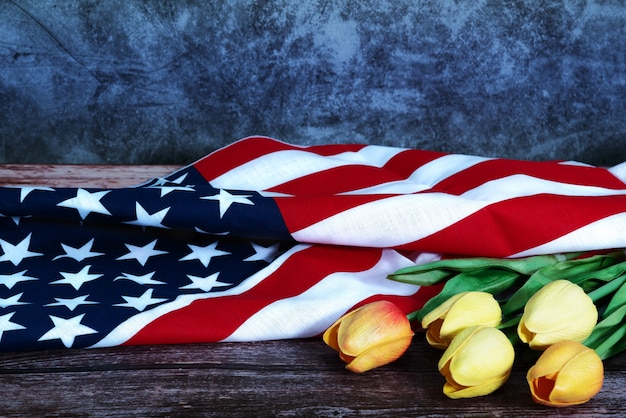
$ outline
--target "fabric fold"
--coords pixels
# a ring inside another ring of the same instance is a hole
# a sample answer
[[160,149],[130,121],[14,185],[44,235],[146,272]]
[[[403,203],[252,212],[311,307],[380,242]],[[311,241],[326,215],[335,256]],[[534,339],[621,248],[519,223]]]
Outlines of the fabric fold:
[[108,189],[33,187],[0,187],[0,350],[21,350],[220,341],[245,341],[316,336],[345,312],[370,300],[391,299],[408,313],[421,307],[434,290],[393,282],[385,276],[425,258],[432,259],[440,255],[510,257],[626,247],[626,184],[616,176],[622,171],[566,162],[529,162],[358,144],[301,147],[263,137],[251,137],[234,143],[163,178],[151,179],[135,187]]

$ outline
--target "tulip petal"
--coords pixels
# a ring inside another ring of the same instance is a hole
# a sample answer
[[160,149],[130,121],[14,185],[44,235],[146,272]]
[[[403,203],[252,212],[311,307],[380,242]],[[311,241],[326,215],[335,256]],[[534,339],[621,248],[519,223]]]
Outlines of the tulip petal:
[[358,309],[350,312],[344,315],[335,321],[323,334],[322,338],[325,343],[336,351],[340,351],[338,343],[338,336],[339,328],[344,320],[349,317],[353,316]]
[[488,327],[480,327],[468,340],[461,349],[457,351],[451,359],[449,367],[451,379],[463,386],[477,386],[487,381],[501,377],[509,372],[513,364],[515,354],[512,345],[504,333],[494,328]]
[[549,347],[540,357],[535,364],[527,373],[527,379],[533,400],[540,404],[559,407],[584,403],[600,391],[603,381],[603,365],[602,361],[595,351],[577,342],[571,341],[563,341]]
[[561,371],[558,376],[553,390],[550,396],[550,400],[555,403],[584,403],[599,392],[603,383],[603,365],[601,360],[597,354],[592,350],[587,350],[572,358]]
[[432,323],[439,319],[444,319],[450,309],[456,302],[468,292],[463,292],[452,296],[446,300],[441,304],[431,311],[425,315],[421,322],[422,328],[427,329],[431,326]]
[[500,306],[491,293],[484,292],[466,292],[451,306],[449,311],[446,316],[440,332],[442,339],[451,339],[462,330],[470,326],[481,325],[494,327],[500,324],[502,319],[502,314]]
[[444,385],[443,393],[447,396],[453,399],[468,398],[487,395],[495,391],[504,385],[510,376],[510,372],[502,376],[497,377],[484,382],[479,385],[473,386],[459,386],[449,382]]
[[346,316],[338,329],[337,336],[338,345],[341,351],[350,356],[357,356],[370,348],[395,339],[401,336],[407,336],[413,334],[410,323],[404,313],[394,303],[383,301],[371,303],[353,311],[353,315]]
[[429,327],[426,332],[426,338],[429,345],[435,348],[442,349],[446,349],[451,341],[449,340],[443,340],[440,336],[440,330],[444,320],[439,319],[431,323]]
[[557,342],[565,340],[572,340],[581,342],[588,337],[597,321],[598,315],[597,309],[592,300],[581,287],[567,280],[556,280],[547,284],[531,297],[526,305],[518,327],[518,334],[521,340],[528,343],[533,349],[544,349]]
[[408,336],[403,336],[394,340],[388,341],[383,344],[373,347],[359,355],[346,365],[347,369],[353,372],[361,373],[386,364],[393,362],[402,356],[406,351],[410,345],[413,337],[413,335]]
[[462,331],[453,339],[448,347],[444,352],[438,363],[438,367],[439,371],[443,374],[443,369],[449,366],[449,363],[459,350],[460,351],[467,342],[473,333],[474,334],[480,327],[469,327]]

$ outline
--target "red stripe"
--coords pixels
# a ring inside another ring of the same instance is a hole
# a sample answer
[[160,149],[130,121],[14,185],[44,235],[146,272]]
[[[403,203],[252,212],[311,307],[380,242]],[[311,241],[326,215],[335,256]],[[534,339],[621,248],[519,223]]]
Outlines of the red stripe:
[[626,196],[604,196],[592,197],[548,195],[544,194],[511,199],[493,204],[446,228],[418,241],[402,246],[403,248],[469,256],[481,256],[506,257],[549,242],[593,222],[618,213],[626,212]]
[[337,194],[366,188],[389,182],[404,180],[412,174],[416,169],[425,164],[444,155],[438,152],[406,150],[393,157],[382,167],[376,167],[360,165],[352,165],[337,167],[289,181],[269,190],[299,196],[305,195]]
[[523,174],[538,178],[562,183],[601,187],[612,189],[623,189],[625,184],[607,170],[602,168],[561,164],[550,162],[536,162],[502,159],[496,159],[482,162],[459,172],[446,178],[433,187],[433,191],[439,191],[458,195],[481,185],[489,181],[517,174]]
[[262,137],[251,137],[236,142],[214,152],[194,163],[194,166],[207,181],[209,181],[224,174],[234,168],[247,163],[255,159],[271,153],[288,150],[300,150],[304,152],[308,152],[323,156],[327,156],[350,151],[358,151],[367,145],[360,144],[351,144],[347,145],[339,144],[323,146],[301,147],[281,142],[270,138]]
[[256,286],[243,294],[196,301],[186,307],[162,316],[146,326],[124,345],[204,342],[219,341],[227,337],[256,312],[275,301],[297,295],[305,291],[329,275],[338,272],[357,272],[369,269],[379,261],[382,250],[363,248],[347,248],[328,246],[313,246],[291,256],[278,270]]

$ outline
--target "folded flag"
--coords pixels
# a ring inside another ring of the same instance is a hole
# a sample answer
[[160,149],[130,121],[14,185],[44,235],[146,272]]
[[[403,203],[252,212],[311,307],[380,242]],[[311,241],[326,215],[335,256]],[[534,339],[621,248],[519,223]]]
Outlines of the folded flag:
[[304,338],[318,335],[346,311],[373,300],[390,299],[408,313],[421,307],[433,294],[433,289],[388,280],[386,276],[401,268],[446,256],[512,257],[626,247],[626,166],[603,168],[570,162],[530,162],[378,146],[348,144],[301,147],[262,137],[250,137],[230,145],[170,175],[130,188],[102,189],[34,187],[0,187],[0,351],[125,345]]

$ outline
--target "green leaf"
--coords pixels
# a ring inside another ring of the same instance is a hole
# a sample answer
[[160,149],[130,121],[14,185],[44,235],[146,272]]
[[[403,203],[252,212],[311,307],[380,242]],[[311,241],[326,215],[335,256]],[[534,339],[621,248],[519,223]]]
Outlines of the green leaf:
[[426,286],[436,284],[450,277],[459,272],[465,272],[497,268],[517,272],[521,274],[529,275],[543,267],[555,264],[561,261],[578,256],[581,253],[570,253],[562,255],[542,255],[520,258],[500,258],[478,257],[439,260],[419,265],[411,266],[401,269],[389,275],[388,278],[395,281]]
[[417,318],[420,322],[426,314],[434,309],[451,297],[457,294],[468,291],[480,291],[494,294],[498,294],[512,286],[523,276],[518,273],[511,271],[496,269],[484,269],[477,271],[469,271],[460,273],[455,276],[446,282],[440,293],[429,300],[416,314]]
[[589,337],[585,340],[584,344],[589,347],[595,349],[601,357],[610,353],[617,353],[611,347],[615,345],[619,342],[620,338],[613,338],[614,335],[619,335],[626,330],[626,326],[623,322],[626,315],[626,305],[622,305],[610,314],[604,317],[601,321],[597,323]]
[[[626,267],[626,263],[619,263],[618,252],[604,255],[597,255],[581,259],[569,260],[541,268],[531,275],[521,288],[516,291],[502,307],[503,314],[507,316],[517,312],[521,312],[528,301],[534,294],[546,284],[556,280],[563,279],[581,285],[588,279],[603,279],[600,281],[605,281],[622,273]],[[594,281],[591,290],[581,286],[587,292],[596,289],[600,284]],[[602,272],[599,271],[615,265],[618,263],[624,265]]]
[[401,270],[400,270],[392,274],[388,275],[388,278],[395,281],[423,286],[428,286],[437,284],[451,277],[455,274],[453,271],[445,270],[430,270],[419,273],[405,273]]
[[618,329],[606,340],[599,346],[595,350],[602,360],[605,360],[626,350],[626,338],[624,338],[626,334],[626,328],[623,327]]
[[603,314],[603,318],[607,317],[612,314],[618,309],[626,304],[626,283],[626,275],[620,277],[621,280],[616,280],[609,282],[606,286],[614,282],[618,283],[622,283],[620,287],[613,295],[611,299],[605,309]]
[[608,279],[605,283],[589,293],[588,294],[593,301],[597,302],[606,297],[612,295],[610,301],[605,310],[605,315],[609,314],[613,309],[625,303],[626,301],[626,288],[623,283],[626,283],[626,275],[622,273],[621,275]]
[[622,305],[605,318],[598,323],[588,338],[584,341],[584,345],[594,349],[603,360],[621,352],[626,348],[626,326],[623,322],[626,315],[626,306]]

